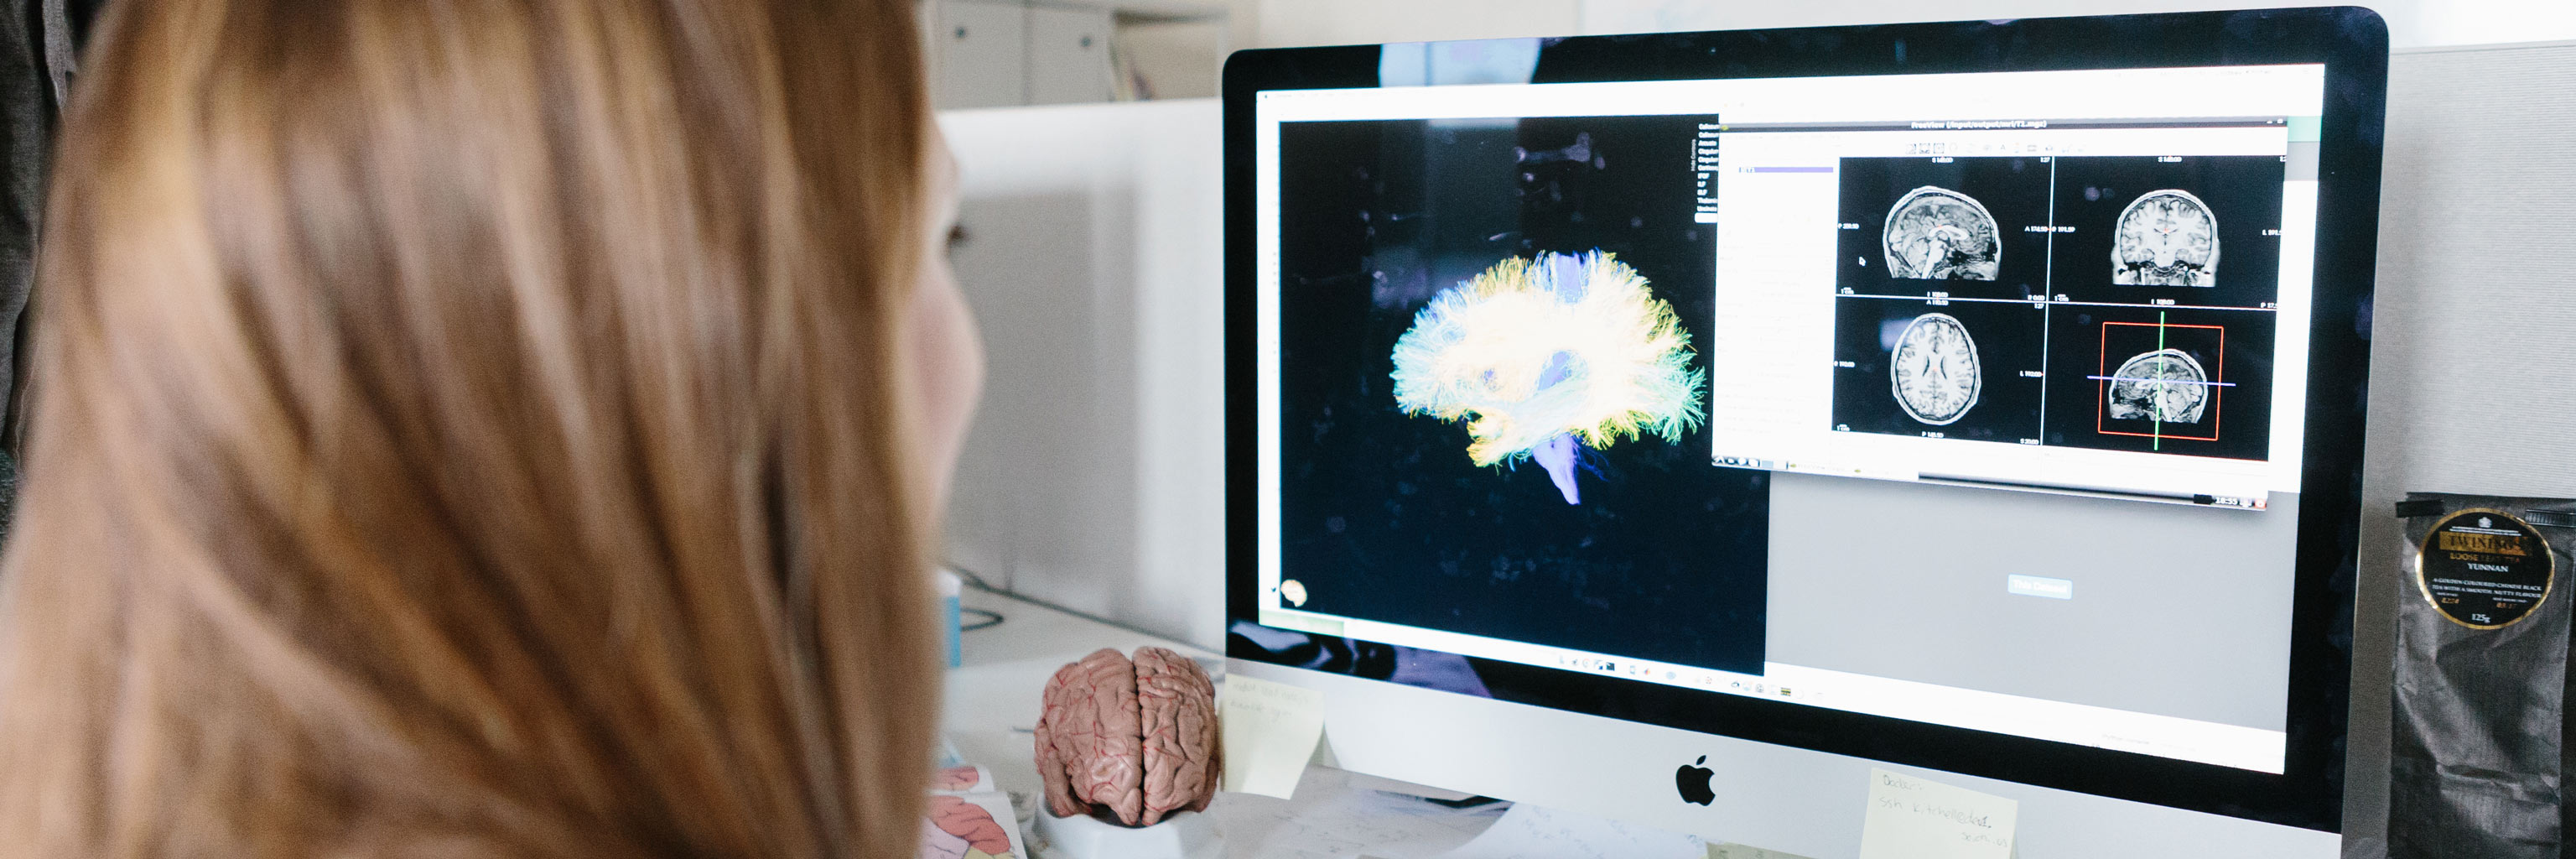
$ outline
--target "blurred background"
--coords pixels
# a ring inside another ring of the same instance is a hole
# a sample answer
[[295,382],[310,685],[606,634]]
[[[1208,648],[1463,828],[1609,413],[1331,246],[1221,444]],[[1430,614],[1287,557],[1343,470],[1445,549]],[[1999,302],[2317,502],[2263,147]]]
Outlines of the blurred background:
[[[1224,55],[1238,48],[2217,9],[2243,4],[2101,0],[1811,0],[1799,3],[1654,0],[925,0],[920,12],[947,136],[964,169],[966,239],[955,262],[991,349],[991,386],[965,458],[950,527],[951,561],[992,585],[1211,649],[1222,644],[1222,255],[1218,80]],[[2576,3],[2508,0],[2398,0],[2368,4],[2389,21],[2394,45],[2381,295],[2383,333],[2375,384],[2372,498],[2418,489],[2576,494],[2576,469],[2545,438],[2530,437],[2541,468],[2499,469],[2483,465],[2525,419],[2503,420],[2472,394],[2430,383],[2478,358],[2477,313],[2412,315],[2407,307],[2511,305],[2528,321],[2574,305],[2558,286],[2576,216],[2576,146],[2556,130],[2568,126],[2576,49],[2547,40],[2576,40]],[[2502,364],[2507,373],[2551,374],[2576,360],[2576,347],[2535,331],[2532,352]],[[1467,65],[1532,56],[1505,49],[1493,57],[1426,52],[1426,61]],[[2564,386],[2535,374],[2532,389],[2561,395]],[[2424,276],[2499,267],[2489,277]]]
[[[965,238],[955,264],[989,346],[991,379],[958,479],[948,536],[950,562],[993,587],[1205,649],[1223,647],[1222,194],[1217,85],[1224,55],[1241,48],[2223,9],[2250,3],[2067,0],[1198,0],[925,0],[920,11],[944,130],[963,167]],[[2390,23],[2392,47],[2368,444],[2354,642],[2350,831],[2375,834],[2384,813],[2390,606],[2399,589],[2390,503],[2409,490],[2576,497],[2576,397],[2568,396],[2565,369],[2576,364],[2576,233],[2576,52],[2576,3],[2505,0],[2393,0],[2368,4]],[[1534,44],[1425,52],[1425,77],[1487,74],[1516,56],[1526,70]],[[2376,837],[2362,837],[2347,855],[2373,856]]]

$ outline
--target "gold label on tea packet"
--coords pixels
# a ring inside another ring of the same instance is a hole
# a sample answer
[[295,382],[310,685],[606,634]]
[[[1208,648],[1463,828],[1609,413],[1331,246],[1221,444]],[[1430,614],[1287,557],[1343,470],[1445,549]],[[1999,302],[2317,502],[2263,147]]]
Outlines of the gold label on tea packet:
[[2440,519],[2426,536],[2417,559],[2417,582],[2429,604],[2455,623],[2475,629],[2489,630],[2507,627],[2528,617],[2547,599],[2554,587],[2554,560],[2544,537],[2523,519],[2501,511],[2473,507]]

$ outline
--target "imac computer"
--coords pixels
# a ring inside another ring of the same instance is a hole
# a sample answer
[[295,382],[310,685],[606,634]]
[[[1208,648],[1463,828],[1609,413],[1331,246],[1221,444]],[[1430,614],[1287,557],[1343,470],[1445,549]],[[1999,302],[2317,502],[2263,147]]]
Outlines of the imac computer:
[[1229,670],[1323,692],[1329,760],[1354,770],[1825,858],[1855,856],[1873,766],[2017,799],[2021,856],[2335,856],[2342,811],[2351,607],[2387,48],[2382,22],[2363,9],[2306,9],[1264,50],[1236,54],[1225,69]]

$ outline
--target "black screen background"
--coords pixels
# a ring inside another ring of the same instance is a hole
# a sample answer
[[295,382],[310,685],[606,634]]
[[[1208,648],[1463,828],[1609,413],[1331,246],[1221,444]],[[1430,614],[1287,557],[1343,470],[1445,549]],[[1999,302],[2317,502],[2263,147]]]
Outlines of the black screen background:
[[[1297,123],[1281,125],[1282,575],[1305,586],[1305,610],[1753,674],[1761,671],[1767,570],[1768,474],[1712,466],[1705,425],[1674,443],[1646,437],[1585,454],[1581,505],[1569,505],[1535,463],[1500,469],[1475,466],[1464,452],[1469,437],[1461,425],[1399,413],[1392,394],[1390,349],[1429,298],[1507,257],[1606,250],[1637,269],[1679,314],[1704,367],[1714,272],[1713,228],[1696,222],[1691,150],[1702,116]],[[1592,159],[1523,159],[1523,152],[1564,153],[1581,140]]]

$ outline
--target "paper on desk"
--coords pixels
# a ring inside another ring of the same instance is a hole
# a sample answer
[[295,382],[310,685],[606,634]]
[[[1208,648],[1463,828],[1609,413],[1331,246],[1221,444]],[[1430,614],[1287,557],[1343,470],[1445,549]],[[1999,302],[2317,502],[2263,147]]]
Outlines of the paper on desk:
[[1707,859],[1706,841],[1697,837],[1570,812],[1556,811],[1520,803],[1475,839],[1433,859]]
[[932,792],[957,794],[1000,791],[989,770],[981,766],[962,765],[938,768],[933,771],[930,788]]
[[1941,784],[1917,777],[1872,768],[1859,859],[2011,859],[2017,819],[2017,801]]
[[1503,809],[1491,806],[1454,809],[1413,797],[1363,788],[1360,780],[1340,770],[1316,767],[1303,780],[1293,801],[1231,792],[1220,796],[1210,810],[1223,825],[1231,855],[1248,859],[1346,859],[1377,856],[1410,859],[1435,854],[1468,841],[1502,815]]
[[1230,673],[1225,679],[1220,702],[1224,790],[1291,799],[1322,732],[1322,692]]
[[1000,792],[978,792],[965,794],[937,793],[930,795],[917,855],[923,859],[969,859],[976,856],[1022,859],[1030,856],[1012,805],[1006,795]]

